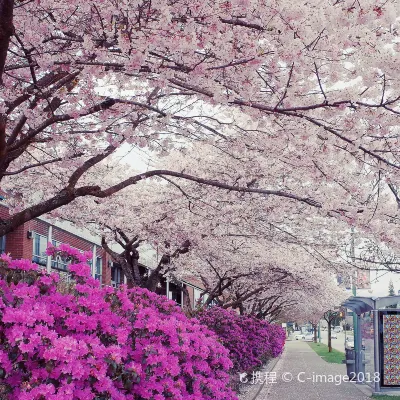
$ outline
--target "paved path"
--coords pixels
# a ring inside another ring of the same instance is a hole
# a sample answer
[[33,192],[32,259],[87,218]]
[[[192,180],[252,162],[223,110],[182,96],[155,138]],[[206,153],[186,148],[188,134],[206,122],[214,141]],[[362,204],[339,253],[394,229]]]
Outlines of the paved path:
[[[346,372],[345,365],[335,364],[330,364],[321,359],[309,346],[307,343],[299,341],[288,341],[284,352],[272,371],[266,375],[265,370],[262,375],[265,382],[267,383],[255,385],[254,389],[251,394],[247,393],[245,397],[241,397],[242,400],[365,400],[369,399],[368,395],[364,394],[355,384],[342,381],[339,385],[328,381],[332,379],[342,380]],[[328,380],[327,382],[321,382],[322,378]]]

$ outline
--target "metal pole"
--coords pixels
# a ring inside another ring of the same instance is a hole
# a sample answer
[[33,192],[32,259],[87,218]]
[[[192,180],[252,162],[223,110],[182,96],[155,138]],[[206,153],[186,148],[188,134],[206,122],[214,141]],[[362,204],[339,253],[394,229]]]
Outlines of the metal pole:
[[[379,314],[378,310],[373,310],[374,326],[374,371],[376,376],[380,376],[380,365],[379,344]],[[380,379],[377,383],[375,380],[375,392],[380,392]]]
[[92,277],[95,278],[96,270],[96,245],[94,244],[92,248]]
[[355,346],[357,341],[356,360],[356,370],[357,378],[356,380],[357,384],[362,384],[365,378],[364,375],[363,367],[362,352],[362,347],[361,326],[361,316],[357,314],[357,338],[355,342]]
[[[357,320],[357,316],[355,312],[353,310],[353,322],[354,344],[354,350],[357,358],[358,350],[359,352],[358,343],[358,337],[357,339],[356,334],[358,331]],[[354,229],[352,226],[351,231],[351,256],[353,264],[355,263],[355,252],[354,233]],[[356,288],[356,272],[355,270],[354,277],[352,277],[352,293],[355,298],[357,293]]]
[[[46,265],[47,273],[51,274],[52,262],[52,258],[51,256],[47,256]],[[49,225],[48,230],[47,241],[48,243],[52,243],[52,225]]]
[[[361,335],[358,322],[359,322],[359,317],[353,309],[353,329],[354,341],[354,345],[356,368],[356,374],[357,374],[361,371],[358,369],[359,365],[358,360],[360,347],[359,349],[359,338],[360,340],[362,339],[358,337]],[[353,285],[353,295],[355,298],[356,294],[356,288],[354,283]]]

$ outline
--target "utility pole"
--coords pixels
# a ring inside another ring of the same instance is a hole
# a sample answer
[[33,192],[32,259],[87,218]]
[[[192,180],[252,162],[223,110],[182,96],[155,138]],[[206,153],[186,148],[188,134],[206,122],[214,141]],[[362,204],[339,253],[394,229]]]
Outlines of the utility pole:
[[[354,348],[356,355],[358,351],[358,345],[355,334],[358,332],[357,327],[357,317],[354,311],[353,312],[353,326],[354,344]],[[354,227],[351,227],[351,255],[353,266],[355,263],[355,253],[354,232]],[[356,285],[357,271],[354,271],[354,273],[352,277],[352,293],[355,298],[357,292],[356,289]]]

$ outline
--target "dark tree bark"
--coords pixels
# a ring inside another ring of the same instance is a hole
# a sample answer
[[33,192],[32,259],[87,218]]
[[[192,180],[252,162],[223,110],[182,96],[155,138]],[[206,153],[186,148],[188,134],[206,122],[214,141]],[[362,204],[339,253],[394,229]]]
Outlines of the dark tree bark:
[[187,316],[191,317],[194,316],[194,312],[190,299],[189,293],[186,285],[182,285],[183,299],[183,308]]
[[312,324],[313,329],[314,333],[314,343],[317,343],[317,333],[318,325],[316,324]]
[[134,266],[129,264],[128,258],[125,254],[126,249],[120,254],[114,251],[110,248],[106,242],[104,236],[102,239],[102,246],[105,251],[110,255],[114,262],[118,264],[121,268],[123,272],[127,279],[128,287],[141,286],[139,280],[134,272],[135,269]]
[[[206,290],[201,295],[207,294],[208,296],[205,306],[209,305],[213,302],[224,308],[229,308],[238,309],[241,314],[249,313],[260,319],[264,319],[268,316],[275,318],[281,313],[284,306],[288,306],[291,304],[284,302],[278,302],[281,296],[260,297],[261,292],[267,291],[274,285],[280,285],[287,283],[287,279],[291,277],[291,274],[276,268],[271,268],[270,271],[272,275],[269,281],[265,283],[265,279],[256,272],[238,273],[226,272],[222,276],[216,267],[207,259],[209,265],[214,272],[217,278],[215,283],[212,286],[204,275],[201,278]],[[239,281],[243,278],[249,278],[256,282],[260,284],[251,286],[245,283]],[[227,294],[228,292],[229,296],[223,296]]]
[[138,248],[143,241],[137,235],[131,239],[120,229],[113,229],[107,226],[114,234],[114,239],[123,249],[121,253],[112,250],[103,236],[102,241],[102,246],[106,252],[110,255],[115,263],[119,264],[123,272],[127,279],[127,283],[129,287],[137,286],[145,288],[153,292],[155,292],[162,278],[171,272],[171,268],[168,268],[172,259],[179,257],[179,255],[187,253],[190,247],[190,243],[189,240],[184,241],[180,247],[171,254],[163,254],[156,268],[152,270],[148,269],[147,274],[141,274],[139,261],[140,255]]
[[328,328],[328,351],[331,352],[332,352],[331,333],[331,326],[329,323]]
[[336,319],[339,314],[339,312],[330,310],[324,313],[324,318],[325,320],[328,324],[328,351],[331,352],[332,352],[331,333],[331,326],[332,322]]
[[13,17],[14,0],[0,0],[0,87],[3,83],[2,78],[4,71],[7,55],[9,45],[11,36],[14,34]]

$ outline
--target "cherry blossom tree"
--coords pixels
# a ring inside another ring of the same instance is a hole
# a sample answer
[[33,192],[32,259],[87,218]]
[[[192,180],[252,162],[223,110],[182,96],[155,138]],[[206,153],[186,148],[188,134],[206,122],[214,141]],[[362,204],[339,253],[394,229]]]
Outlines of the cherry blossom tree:
[[331,336],[332,326],[333,321],[338,317],[340,313],[339,311],[329,310],[324,313],[324,318],[325,320],[328,324],[328,351],[331,352],[332,352]]
[[[129,239],[123,241],[135,272],[137,241],[144,240],[161,247],[162,254],[173,255],[188,239],[191,251],[161,267],[163,273],[172,267],[177,275],[185,273],[185,265],[208,280],[208,291],[222,302],[265,313],[278,290],[264,291],[267,282],[304,278],[304,301],[316,280],[325,274],[325,283],[347,266],[339,259],[352,225],[363,239],[398,252],[399,169],[398,148],[399,91],[397,54],[399,49],[398,0],[361,2],[312,0],[303,5],[283,1],[235,0],[226,2],[121,0],[102,2],[0,0],[0,179],[11,215],[0,223],[0,236],[9,232],[26,221],[46,213],[94,223],[108,242],[117,228]],[[121,146],[148,151],[157,160],[147,171],[129,171],[112,165]],[[256,275],[260,283],[257,294],[247,290]],[[299,297],[279,299],[286,304],[299,301]],[[230,286],[221,292],[221,277]]]
[[[109,3],[65,1],[55,3],[49,0],[21,2],[1,0],[0,49],[1,112],[0,179],[18,205],[13,216],[2,222],[0,234],[8,232],[27,220],[56,209],[82,196],[107,197],[127,186],[155,176],[177,177],[230,190],[268,194],[298,201],[366,228],[373,207],[392,230],[398,229],[393,219],[397,212],[398,160],[396,151],[398,111],[398,64],[395,56],[398,51],[398,1],[355,3],[349,0],[325,2],[314,0],[302,6],[288,2],[256,0],[204,3],[200,1],[184,2],[113,1]],[[167,152],[189,141],[207,140],[214,137],[226,142],[225,146],[240,151],[264,152],[275,149],[275,168],[294,191],[280,189],[266,179],[267,187],[250,185],[255,178],[248,179],[251,164],[247,166],[243,180],[228,173],[222,181],[174,170],[151,170],[105,187],[99,181],[89,186],[82,185],[82,175],[111,155],[123,144]],[[39,181],[48,195],[39,200],[13,184],[22,174],[30,177],[30,183]],[[384,201],[381,186],[389,189],[394,208]],[[237,132],[238,138],[232,141],[224,132],[226,125]],[[332,194],[339,186],[347,193],[345,198]],[[244,114],[252,123],[242,124]],[[296,171],[286,178],[287,168]],[[257,147],[267,141],[269,146]]]
[[[141,272],[139,263],[140,253],[138,248],[142,241],[137,235],[130,239],[120,228],[111,229],[108,225],[107,229],[114,231],[114,241],[123,249],[120,253],[112,249],[108,244],[104,235],[102,238],[102,246],[115,262],[119,264],[124,272],[129,285],[141,286],[155,292],[157,286],[160,282],[161,278],[167,276],[165,275],[174,270],[171,264],[172,259],[188,252],[190,247],[190,242],[187,240],[178,248],[171,252],[166,252],[161,256],[157,266],[150,271],[146,270]],[[170,247],[168,243],[164,243],[167,250]]]
[[[302,208],[296,202],[289,206],[274,207],[274,200],[231,192],[217,193],[206,187],[201,190],[194,184],[168,180],[157,185],[148,183],[127,189],[116,194],[110,199],[99,202],[89,198],[83,198],[58,211],[58,216],[93,229],[93,233],[104,236],[104,247],[122,267],[132,284],[155,290],[155,284],[162,278],[182,279],[192,276],[199,278],[204,286],[205,305],[216,303],[225,308],[237,308],[242,312],[271,320],[275,320],[292,308],[298,315],[303,308],[308,311],[310,302],[322,303],[317,296],[330,299],[320,311],[332,306],[343,296],[342,290],[336,286],[334,276],[343,266],[337,262],[336,246],[340,237],[335,230],[347,226],[343,221],[320,219],[315,215],[306,219]],[[160,256],[154,269],[142,276],[138,268],[141,262],[141,245],[142,241],[152,244]],[[130,174],[129,167],[120,165],[110,171],[120,171],[117,175]],[[116,177],[105,168],[103,180],[111,183]],[[112,250],[112,244],[120,244],[120,251]],[[282,218],[282,211],[292,219]],[[92,177],[87,176],[88,183]]]

